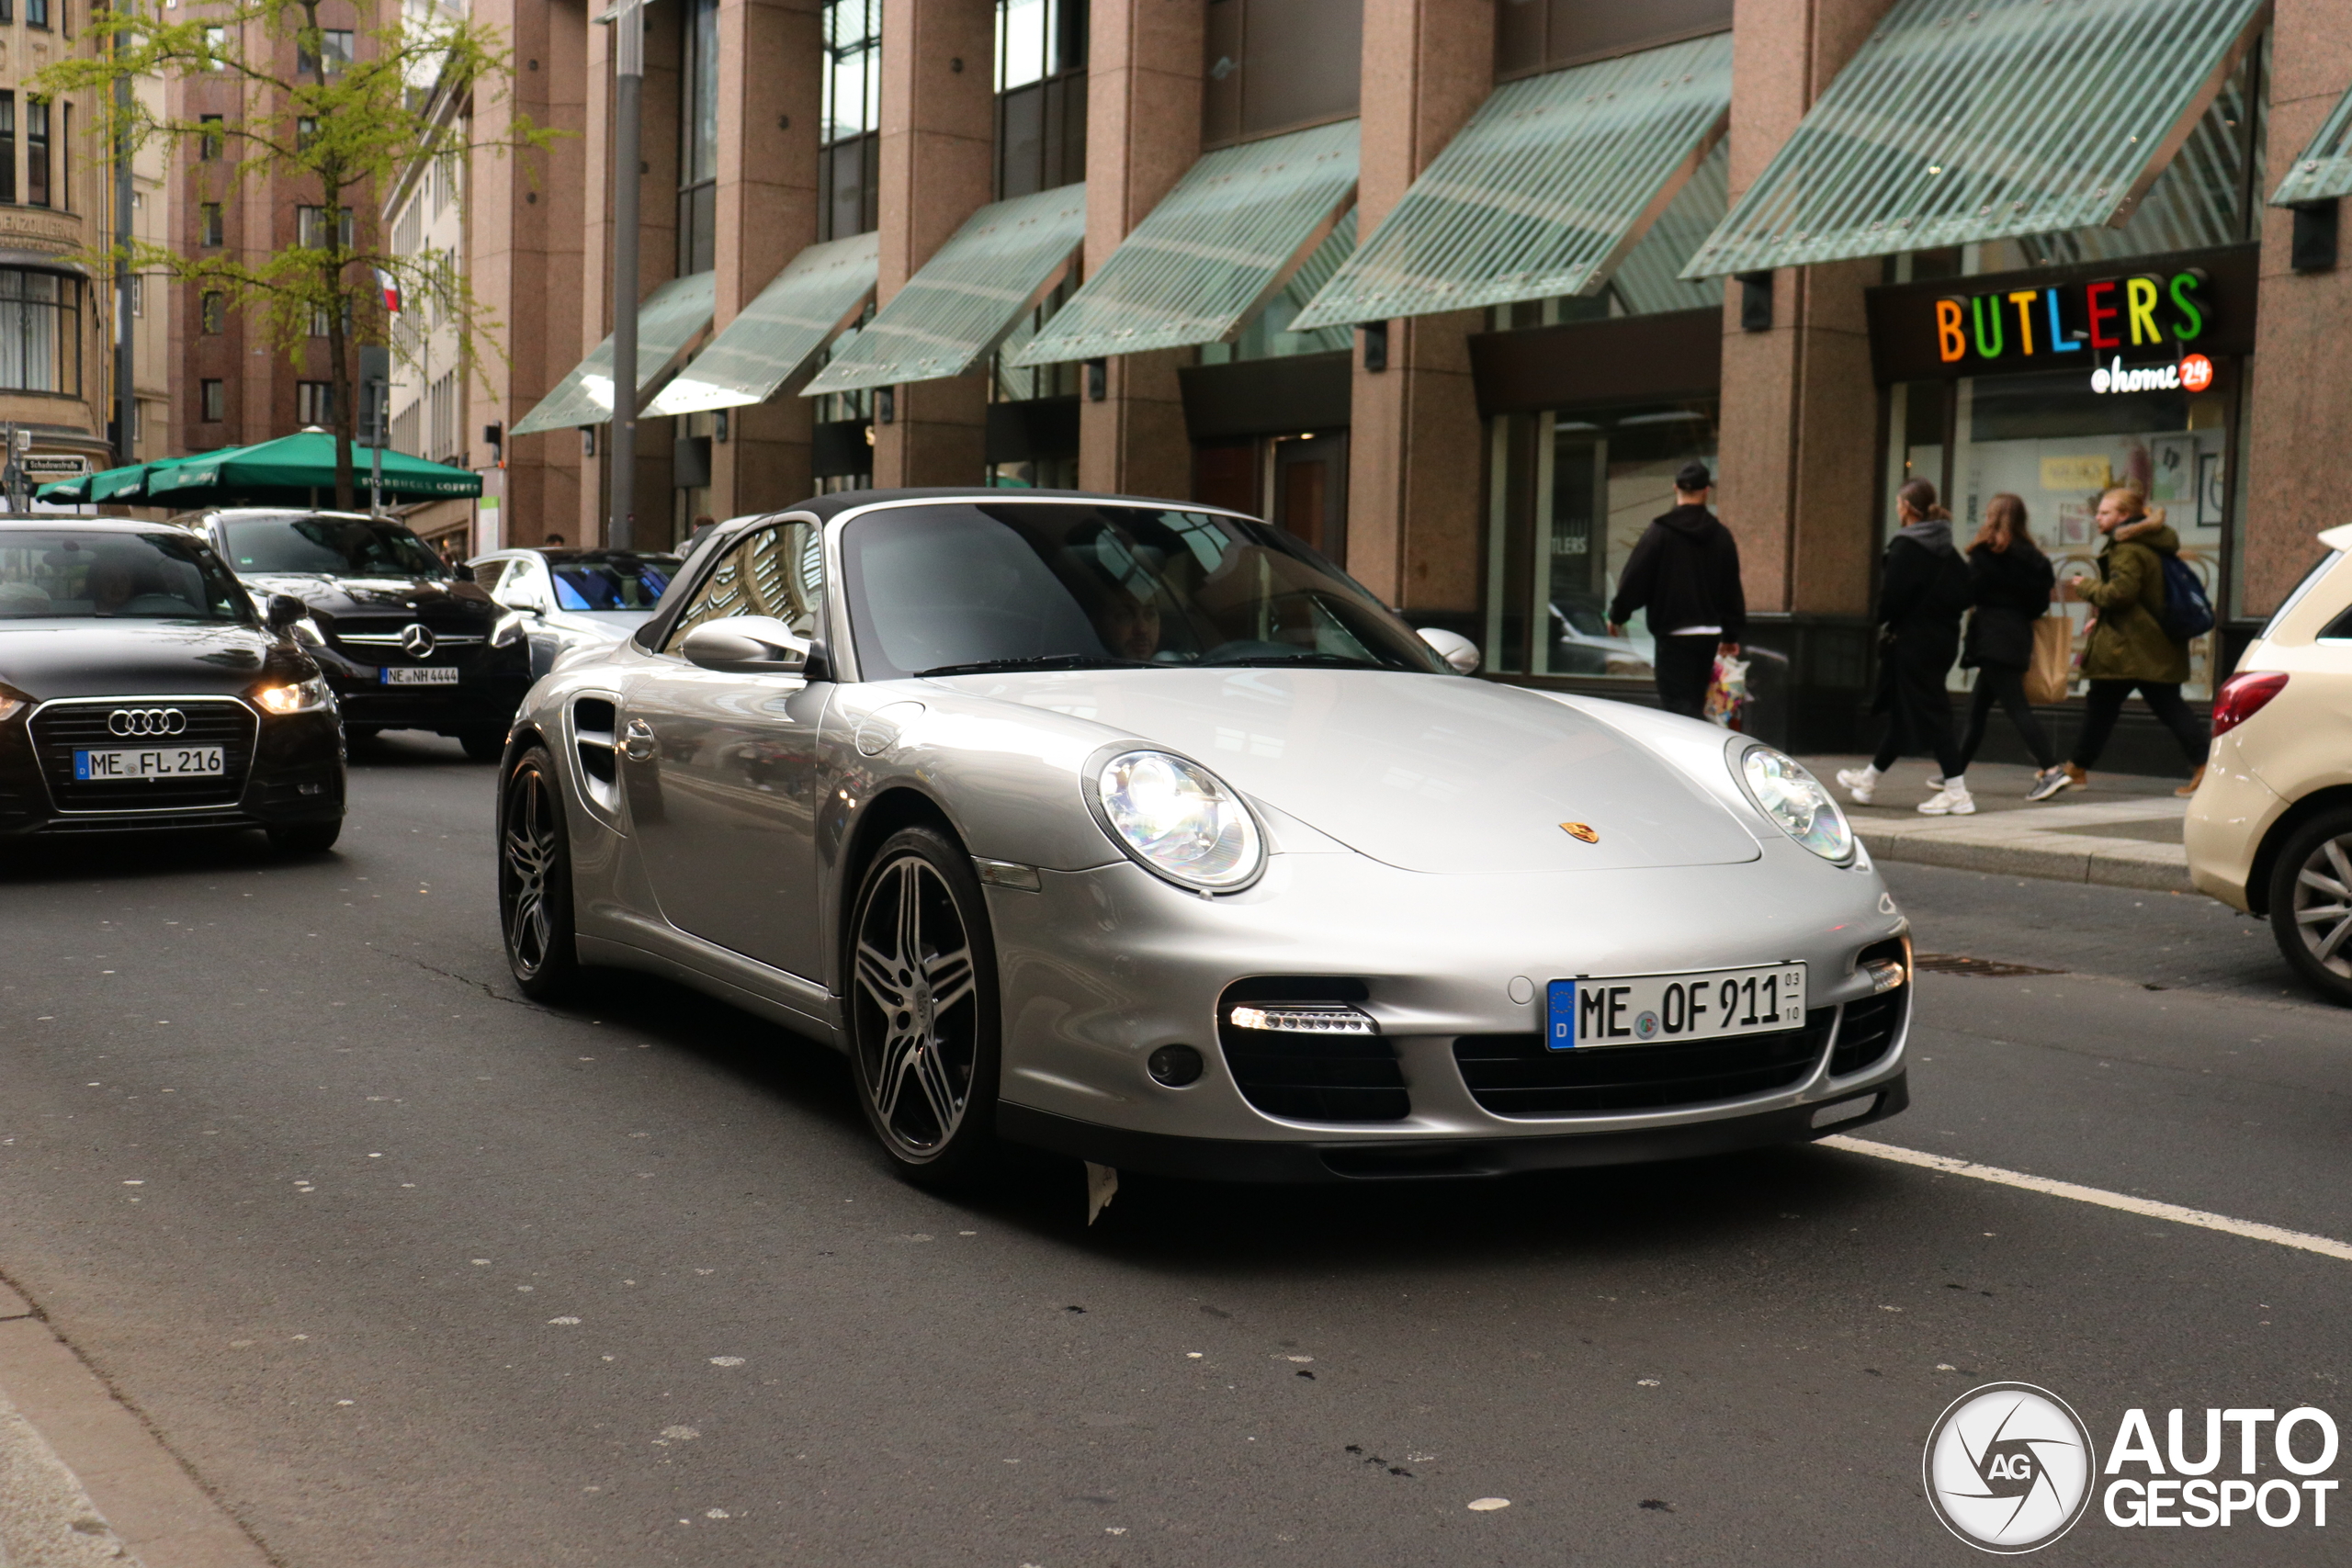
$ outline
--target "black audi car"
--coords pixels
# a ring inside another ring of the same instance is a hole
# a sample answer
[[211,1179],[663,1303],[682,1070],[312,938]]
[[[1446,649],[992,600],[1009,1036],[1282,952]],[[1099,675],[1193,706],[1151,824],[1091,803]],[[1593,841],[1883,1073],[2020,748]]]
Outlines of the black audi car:
[[256,508],[213,510],[174,519],[197,530],[255,594],[290,594],[309,610],[293,629],[322,667],[340,704],[346,737],[363,742],[385,728],[418,728],[457,738],[476,760],[495,761],[531,678],[525,617],[496,604],[471,578],[449,567],[416,536],[397,523],[359,513]]
[[315,658],[290,635],[304,608],[291,597],[271,600],[266,616],[213,552],[193,535],[169,525],[74,517],[0,517],[0,837],[153,829],[260,828],[284,852],[322,852],[337,839],[345,809],[344,751],[334,698]]

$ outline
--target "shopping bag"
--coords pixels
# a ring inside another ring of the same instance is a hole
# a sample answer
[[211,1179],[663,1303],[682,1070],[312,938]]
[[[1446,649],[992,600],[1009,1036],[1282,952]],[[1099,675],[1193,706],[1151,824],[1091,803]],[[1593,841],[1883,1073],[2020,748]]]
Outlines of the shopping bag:
[[2034,621],[2031,659],[2023,681],[2027,700],[2039,705],[2065,701],[2070,688],[2072,655],[2070,621],[2064,615],[2045,615]]
[[1706,696],[1704,714],[1708,720],[1724,728],[1736,729],[1739,711],[1748,700],[1747,679],[1748,661],[1731,656],[1719,654],[1714,661],[1713,674]]

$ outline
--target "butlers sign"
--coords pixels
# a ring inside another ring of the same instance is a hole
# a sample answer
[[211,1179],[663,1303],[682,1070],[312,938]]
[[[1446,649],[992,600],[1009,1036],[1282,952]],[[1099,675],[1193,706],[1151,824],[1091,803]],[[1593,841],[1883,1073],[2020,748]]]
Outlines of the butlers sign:
[[2080,372],[2086,388],[2103,391],[2211,385],[2213,361],[2253,351],[2257,248],[2235,246],[2162,257],[1881,287],[1866,291],[1874,373],[1880,383],[2064,370]]

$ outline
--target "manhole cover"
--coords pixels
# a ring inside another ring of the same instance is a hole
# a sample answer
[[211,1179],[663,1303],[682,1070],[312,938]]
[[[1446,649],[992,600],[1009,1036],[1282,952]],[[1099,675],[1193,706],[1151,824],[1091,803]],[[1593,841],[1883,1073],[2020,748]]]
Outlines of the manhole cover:
[[2062,974],[2065,971],[1960,955],[1926,953],[1916,953],[1914,960],[1915,967],[1920,970],[1943,974],[1993,977]]

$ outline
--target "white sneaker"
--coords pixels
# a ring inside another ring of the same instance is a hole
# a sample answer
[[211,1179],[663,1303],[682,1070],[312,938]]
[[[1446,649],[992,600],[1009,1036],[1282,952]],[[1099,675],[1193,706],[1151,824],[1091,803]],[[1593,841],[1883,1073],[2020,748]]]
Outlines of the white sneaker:
[[1871,805],[1875,784],[1882,775],[1874,767],[1865,765],[1865,768],[1839,770],[1836,775],[1836,782],[1848,791],[1852,801],[1857,804]]
[[1934,795],[1916,807],[1918,813],[1931,816],[1952,815],[1973,815],[1976,810],[1972,795],[1964,785],[1955,786],[1947,784]]

